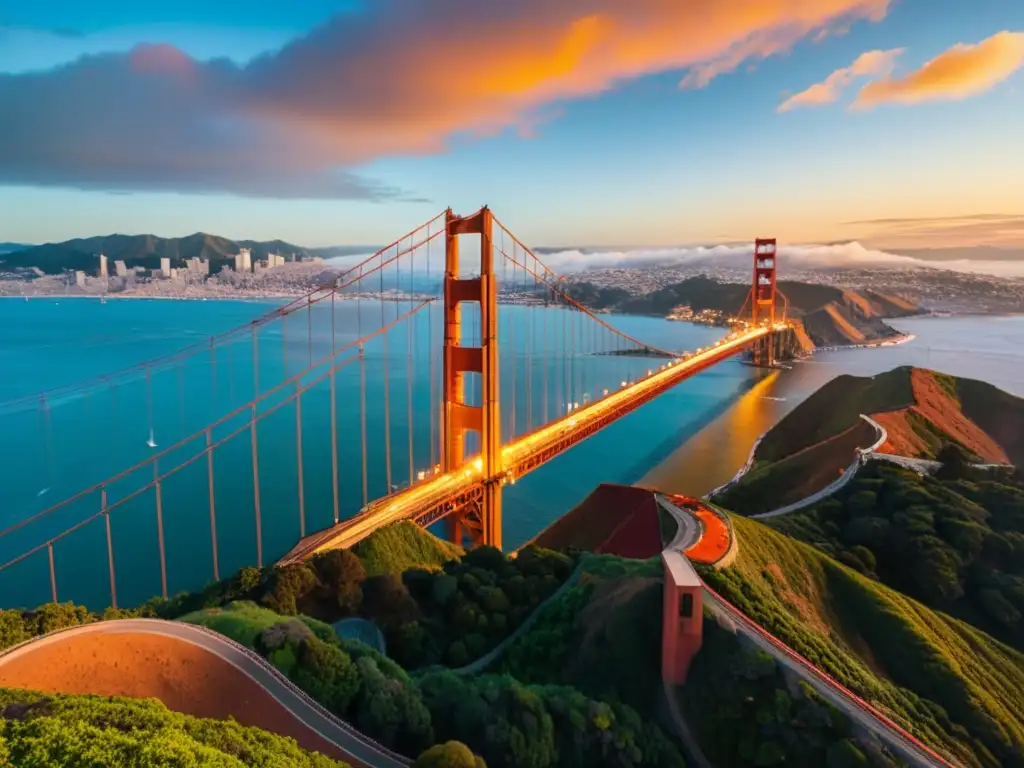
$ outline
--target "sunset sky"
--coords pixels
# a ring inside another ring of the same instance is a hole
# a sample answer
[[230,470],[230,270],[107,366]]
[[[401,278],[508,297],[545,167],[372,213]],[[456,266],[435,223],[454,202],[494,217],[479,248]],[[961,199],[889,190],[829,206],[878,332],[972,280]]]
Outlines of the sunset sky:
[[654,245],[743,241],[770,235],[795,244],[853,240],[886,249],[996,244],[1024,248],[1024,2],[1017,0],[379,0],[219,3],[202,0],[54,0],[46,3],[4,3],[0,26],[0,240],[34,243],[115,232],[179,236],[202,230],[236,238],[280,238],[306,246],[386,242],[447,206],[468,213],[486,202],[520,237],[536,245]]

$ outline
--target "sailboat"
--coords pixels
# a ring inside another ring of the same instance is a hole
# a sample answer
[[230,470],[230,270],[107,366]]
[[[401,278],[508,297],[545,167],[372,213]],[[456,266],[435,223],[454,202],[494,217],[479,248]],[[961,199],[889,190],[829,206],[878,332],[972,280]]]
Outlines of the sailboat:
[[152,428],[150,428],[149,437],[146,444],[151,448],[156,448],[157,446],[154,437],[154,432]]

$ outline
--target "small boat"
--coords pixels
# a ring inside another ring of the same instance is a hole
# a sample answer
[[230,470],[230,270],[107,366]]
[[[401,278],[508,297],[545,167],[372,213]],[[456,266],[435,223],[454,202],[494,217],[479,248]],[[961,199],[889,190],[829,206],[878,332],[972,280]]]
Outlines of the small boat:
[[152,429],[150,429],[149,438],[146,443],[150,448],[156,448],[157,446],[154,437],[154,433]]

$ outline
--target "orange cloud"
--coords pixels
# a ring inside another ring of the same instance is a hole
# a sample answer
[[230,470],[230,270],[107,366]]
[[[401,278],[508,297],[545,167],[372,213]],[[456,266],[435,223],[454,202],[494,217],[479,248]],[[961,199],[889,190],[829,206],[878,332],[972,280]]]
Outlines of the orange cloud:
[[858,77],[888,75],[893,71],[896,59],[905,49],[894,49],[886,51],[876,50],[863,53],[850,66],[836,70],[824,80],[789,98],[779,106],[777,112],[785,112],[798,107],[817,106],[834,103],[839,97],[843,89]]
[[958,44],[926,63],[921,68],[902,77],[887,77],[867,84],[860,92],[853,106],[864,109],[885,103],[913,104],[936,100],[958,100],[986,92],[1009,77],[1024,65],[1024,33],[1003,31],[976,44]]
[[10,106],[0,124],[0,182],[73,184],[92,187],[131,184],[153,188],[225,190],[253,194],[331,196],[337,178],[351,193],[354,181],[334,172],[381,156],[438,152],[456,135],[489,135],[508,128],[529,131],[557,102],[599,94],[633,78],[664,72],[684,72],[683,87],[702,87],[721,74],[785,50],[804,38],[885,16],[893,0],[516,0],[508,3],[471,0],[373,0],[364,11],[340,16],[278,50],[240,67],[223,60],[188,64],[164,49],[86,58],[57,71],[0,77],[0,102]]

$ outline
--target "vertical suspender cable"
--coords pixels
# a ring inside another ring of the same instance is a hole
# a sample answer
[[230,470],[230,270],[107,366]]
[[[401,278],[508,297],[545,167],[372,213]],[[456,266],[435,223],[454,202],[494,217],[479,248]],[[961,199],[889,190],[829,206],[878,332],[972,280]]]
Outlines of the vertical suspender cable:
[[163,519],[162,500],[162,493],[161,484],[159,480],[158,462],[154,460],[153,465],[156,512],[161,580],[161,594],[164,599],[167,599],[168,592],[167,583],[167,570]]
[[[384,329],[381,336],[383,359],[383,380],[384,414],[385,465],[386,477],[386,485],[385,496],[392,492],[392,470],[391,459],[389,381],[389,371],[387,341],[388,331]],[[385,316],[383,255],[380,273],[380,304],[381,316],[380,320],[382,329],[386,328],[387,322]],[[396,248],[396,256],[401,250],[400,243]]]
[[301,380],[296,380],[295,384],[296,388],[295,405],[296,427],[297,482],[300,534],[300,538],[305,538],[305,532],[304,476],[303,465],[302,411],[302,393]]
[[[435,357],[433,339],[433,299],[427,307],[429,398],[430,467],[432,471],[437,464],[437,455],[438,447],[436,433],[436,423],[440,406],[436,393],[437,385],[435,370]],[[431,271],[431,238],[430,227],[428,223],[427,238],[427,266],[426,279],[429,285]]]
[[206,446],[209,502],[213,577],[214,581],[220,581],[219,567],[215,502],[214,468],[213,463],[213,442],[212,429],[208,427],[206,431]]
[[357,294],[357,335],[360,340],[358,345],[360,365],[360,413],[361,447],[362,493],[363,507],[368,503],[368,467],[367,444],[366,395],[366,374],[365,345],[362,340],[361,321],[362,266],[360,266],[359,281],[360,290]]
[[[528,312],[527,331],[527,342],[525,346],[526,386],[526,402],[527,416],[526,433],[531,432],[533,427],[532,396],[532,359],[534,352],[534,344],[535,340],[534,329],[535,311],[533,305],[527,305],[524,311]],[[530,292],[531,299],[536,294],[537,280],[534,276],[532,288]],[[529,276],[528,272],[524,277],[524,290]],[[534,275],[537,269],[533,269]]]
[[[413,486],[415,469],[414,460],[414,430],[412,401],[413,391],[413,365],[414,327],[415,315],[405,321],[407,330],[406,384],[408,435],[408,462],[409,486]],[[413,303],[414,250],[410,255],[411,265],[410,263],[409,311],[411,312]]]
[[337,429],[337,412],[336,373],[333,355],[336,351],[335,301],[337,290],[337,280],[332,287],[331,304],[331,335],[332,351],[329,395],[330,399],[332,476],[333,518],[335,524],[339,523],[339,475]]

